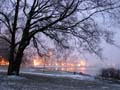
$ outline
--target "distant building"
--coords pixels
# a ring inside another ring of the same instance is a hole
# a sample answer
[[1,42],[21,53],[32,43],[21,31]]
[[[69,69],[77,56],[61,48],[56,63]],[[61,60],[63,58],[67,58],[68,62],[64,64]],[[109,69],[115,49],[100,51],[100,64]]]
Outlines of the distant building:
[[0,38],[0,58],[3,58],[8,59],[9,57],[9,45],[8,44],[4,39]]

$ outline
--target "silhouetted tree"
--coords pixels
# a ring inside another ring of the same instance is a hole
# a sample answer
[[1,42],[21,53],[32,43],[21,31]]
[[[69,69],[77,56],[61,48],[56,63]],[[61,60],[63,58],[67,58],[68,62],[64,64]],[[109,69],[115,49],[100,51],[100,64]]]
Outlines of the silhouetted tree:
[[[100,38],[103,37],[108,42],[112,42],[111,38],[110,37],[111,33],[108,31],[106,31],[98,29],[93,16],[97,13],[101,13],[106,12],[110,13],[110,10],[117,8],[119,8],[119,4],[115,1],[107,0],[1,0],[0,3],[0,19],[1,31],[1,35],[0,37],[4,39],[9,43],[10,47],[9,66],[8,71],[8,75],[19,75],[20,66],[21,64],[24,51],[29,44],[33,42],[34,46],[38,49],[39,49],[38,44],[42,47],[44,42],[39,42],[42,37],[42,35],[44,35],[51,39],[55,41],[55,45],[57,43],[58,46],[61,46],[65,48],[72,47],[74,42],[78,42],[74,45],[81,47],[81,49],[91,51],[99,55],[98,51],[100,51],[99,46]],[[5,31],[9,31],[9,35],[5,35]]]

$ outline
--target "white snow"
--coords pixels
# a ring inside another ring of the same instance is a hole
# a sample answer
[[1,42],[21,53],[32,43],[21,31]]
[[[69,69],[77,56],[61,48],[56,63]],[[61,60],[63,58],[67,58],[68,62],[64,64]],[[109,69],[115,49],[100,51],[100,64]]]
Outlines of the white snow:
[[103,89],[108,89],[110,87],[102,86],[104,87],[100,87]]
[[69,78],[81,80],[91,80],[89,81],[94,80],[96,79],[93,77],[80,75],[66,74],[56,74],[52,73],[54,74],[43,73],[29,72],[21,72],[25,74],[26,74],[39,75],[37,76],[41,75],[39,76],[45,76],[56,77],[60,77]]
[[14,75],[7,76],[8,79],[15,80],[22,80],[27,78],[23,77],[22,77]]
[[[82,80],[88,80],[92,81],[96,79],[95,78],[90,76],[78,75],[74,75],[70,73],[64,73],[60,74],[52,73],[48,74],[50,73],[42,73],[29,71],[28,72],[26,71],[21,71],[21,73],[35,75],[40,76],[44,76],[57,77],[69,78],[73,79]],[[11,75],[13,76],[8,76],[9,79],[18,79],[16,80],[24,79],[24,77],[17,76]],[[0,70],[0,72],[7,72],[7,70]]]
[[0,69],[0,72],[7,72],[7,70],[4,70]]

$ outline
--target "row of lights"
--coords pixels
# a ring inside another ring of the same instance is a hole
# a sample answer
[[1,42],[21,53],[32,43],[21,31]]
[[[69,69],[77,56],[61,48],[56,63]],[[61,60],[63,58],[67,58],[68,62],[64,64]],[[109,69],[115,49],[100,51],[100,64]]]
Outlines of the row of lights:
[[[51,64],[49,61],[48,64],[45,66],[56,66],[69,67],[75,67],[73,66],[83,67],[87,65],[86,61],[82,60],[80,60],[79,63],[67,62],[66,64],[65,62],[59,63],[55,62],[57,63]],[[42,59],[33,59],[33,66],[36,66],[34,67],[38,66],[42,66],[47,63],[42,62]]]

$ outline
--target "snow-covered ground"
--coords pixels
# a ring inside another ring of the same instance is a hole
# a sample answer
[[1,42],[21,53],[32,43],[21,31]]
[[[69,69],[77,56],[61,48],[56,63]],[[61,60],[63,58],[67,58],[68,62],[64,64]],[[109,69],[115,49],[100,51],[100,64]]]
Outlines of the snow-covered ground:
[[21,73],[34,75],[43,76],[56,77],[60,78],[58,77],[67,78],[75,79],[82,80],[95,80],[95,78],[93,77],[81,75],[74,75],[70,73],[59,74],[57,73],[58,74],[53,73],[53,74],[46,73],[42,73],[28,72],[21,72]]
[[53,72],[55,73],[47,72],[41,72],[37,73],[39,72],[29,71],[21,71],[21,75],[20,77],[16,76],[8,76],[3,74],[3,72],[6,72],[6,70],[0,70],[1,74],[0,75],[0,90],[120,90],[120,85],[118,84],[109,83],[97,80],[93,77],[89,76],[78,75],[74,75],[71,73],[61,72],[57,73]]
[[[93,76],[88,76],[77,74],[79,73],[74,74],[69,72],[57,71],[45,71],[43,72],[42,70],[38,70],[33,68],[22,68],[20,72],[20,73],[27,74],[35,75],[42,76],[56,77],[70,78],[72,79],[85,80],[95,80]],[[7,72],[7,70],[3,69],[1,69],[0,72]]]
[[[73,73],[61,72],[59,70],[59,73],[56,73],[52,72],[54,73],[41,72],[27,71],[21,71],[22,74],[27,74],[41,76],[47,76],[52,77],[56,77],[60,78],[58,77],[67,78],[75,79],[82,80],[95,80],[95,78],[91,76],[87,76],[75,74],[75,76]],[[0,70],[0,72],[8,72],[5,70]],[[13,77],[12,75],[11,79]]]

